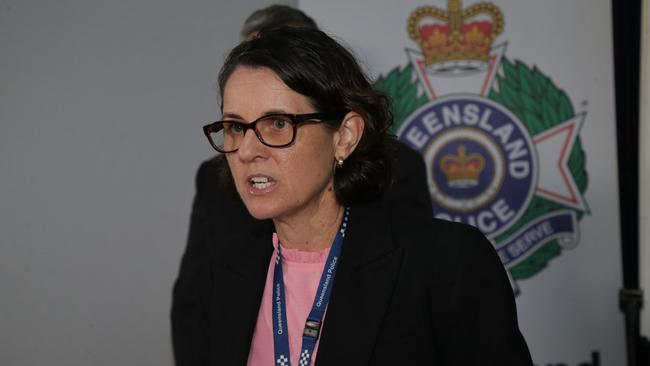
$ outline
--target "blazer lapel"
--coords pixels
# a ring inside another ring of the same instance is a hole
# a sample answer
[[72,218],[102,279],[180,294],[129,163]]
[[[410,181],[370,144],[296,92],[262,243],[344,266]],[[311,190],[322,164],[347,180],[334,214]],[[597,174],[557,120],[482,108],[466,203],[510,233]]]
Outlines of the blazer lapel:
[[351,208],[349,227],[347,231],[330,301],[319,345],[316,365],[363,365],[368,363],[378,333],[391,298],[400,264],[402,251],[397,248],[391,235],[390,223],[383,208],[379,203],[365,206],[355,206]]
[[210,346],[213,350],[212,355],[219,355],[217,360],[214,356],[212,361],[216,364],[233,365],[245,365],[249,351],[265,283],[268,266],[273,250],[270,230],[255,229],[223,239],[222,250],[215,255],[214,286],[210,313],[212,314],[210,334],[214,337]]

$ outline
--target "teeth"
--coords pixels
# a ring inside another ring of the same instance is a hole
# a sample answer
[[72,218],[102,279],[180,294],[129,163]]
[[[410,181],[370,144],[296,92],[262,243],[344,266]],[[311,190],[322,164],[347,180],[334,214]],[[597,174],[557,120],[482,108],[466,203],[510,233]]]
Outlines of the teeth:
[[265,183],[253,183],[253,186],[257,189],[263,189],[267,188],[272,185],[270,184],[272,183],[269,182]]
[[257,189],[264,189],[270,187],[272,183],[272,179],[271,179],[267,177],[254,177],[250,179],[250,181],[253,187]]

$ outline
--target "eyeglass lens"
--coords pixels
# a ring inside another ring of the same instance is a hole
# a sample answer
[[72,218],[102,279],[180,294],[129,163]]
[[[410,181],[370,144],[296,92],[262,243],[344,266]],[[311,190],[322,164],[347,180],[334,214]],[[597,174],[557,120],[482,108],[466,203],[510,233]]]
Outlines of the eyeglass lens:
[[[291,120],[286,116],[276,116],[272,115],[259,119],[254,126],[257,137],[263,143],[269,146],[282,146],[292,143],[294,136],[294,129]],[[226,121],[222,122],[223,129],[209,133],[210,137],[215,145],[221,150],[226,151],[233,151],[239,148],[247,130],[249,129],[248,125],[240,122],[230,121]]]

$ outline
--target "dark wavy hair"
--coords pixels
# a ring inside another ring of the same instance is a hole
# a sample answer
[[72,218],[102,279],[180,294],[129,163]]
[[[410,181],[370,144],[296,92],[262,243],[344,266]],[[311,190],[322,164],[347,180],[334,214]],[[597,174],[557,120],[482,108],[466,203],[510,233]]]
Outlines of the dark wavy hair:
[[278,4],[274,4],[264,8],[254,11],[245,21],[242,27],[241,34],[241,39],[248,39],[252,37],[262,30],[267,28],[292,27],[298,27],[314,29],[318,29],[316,22],[310,17],[300,10],[286,5]]
[[[342,111],[353,111],[362,116],[365,122],[363,134],[357,147],[341,167],[336,169],[334,177],[334,189],[338,202],[343,205],[366,202],[376,199],[389,188],[392,178],[392,151],[395,138],[387,132],[393,120],[387,97],[374,89],[351,52],[320,30],[313,29],[284,27],[275,29],[264,30],[256,37],[241,43],[230,52],[219,74],[219,90],[222,97],[227,80],[238,66],[270,69],[290,88],[308,98],[315,110],[324,113],[338,114]],[[339,129],[342,119],[322,123],[333,130]],[[233,184],[229,169],[224,168],[224,183]]]

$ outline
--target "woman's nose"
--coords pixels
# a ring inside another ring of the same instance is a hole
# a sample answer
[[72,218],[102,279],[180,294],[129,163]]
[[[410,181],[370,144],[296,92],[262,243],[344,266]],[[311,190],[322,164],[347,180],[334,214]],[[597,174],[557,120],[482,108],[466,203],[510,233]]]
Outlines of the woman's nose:
[[251,161],[259,157],[264,156],[264,152],[267,147],[261,143],[253,129],[248,129],[244,134],[241,141],[237,152],[240,159],[244,161]]

